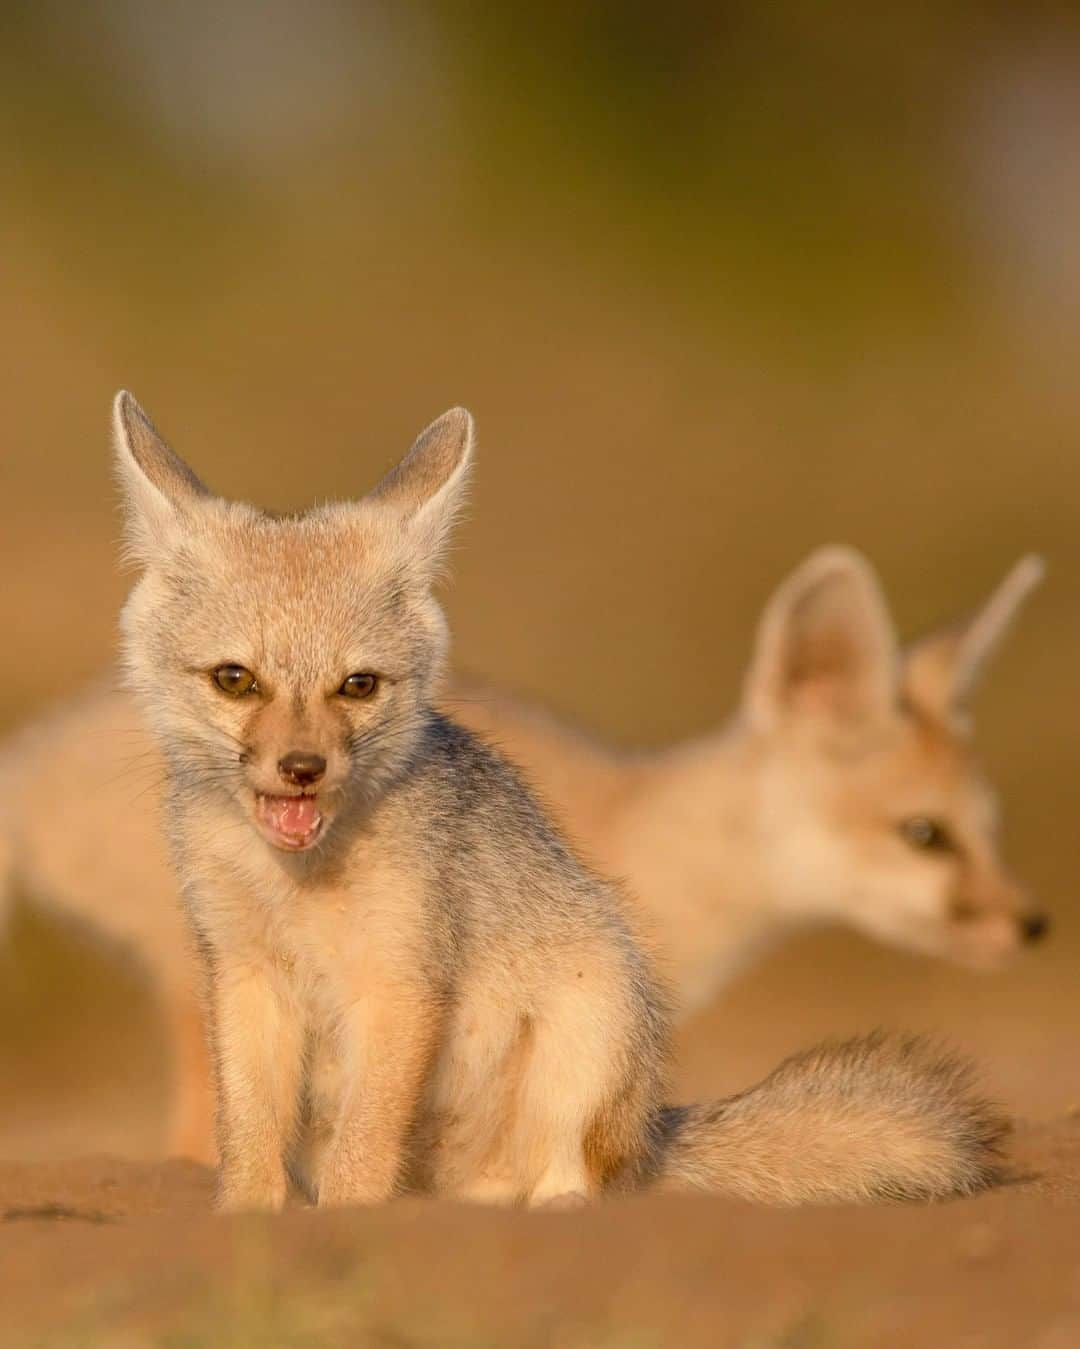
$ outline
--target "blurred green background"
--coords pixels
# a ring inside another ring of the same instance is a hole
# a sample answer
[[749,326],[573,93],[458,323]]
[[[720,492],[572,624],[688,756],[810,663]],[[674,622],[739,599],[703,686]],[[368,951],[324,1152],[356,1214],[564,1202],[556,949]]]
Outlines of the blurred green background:
[[[723,1087],[814,1032],[891,1022],[937,1025],[990,1058],[1001,1089],[1035,1110],[1077,1097],[1075,897],[1080,446],[1080,25],[1073,6],[1036,4],[835,6],[605,3],[350,5],[321,0],[156,6],[132,0],[44,1],[0,14],[0,227],[5,445],[0,460],[2,726],[14,726],[109,663],[122,593],[107,441],[109,397],[126,385],[214,487],[276,507],[362,492],[444,406],[465,402],[479,420],[479,475],[449,599],[458,663],[550,702],[604,735],[644,746],[710,726],[732,707],[757,612],[780,577],[817,544],[844,540],[870,553],[908,634],[973,604],[1023,551],[1045,553],[1050,577],[979,701],[980,742],[1006,800],[1011,859],[1056,917],[1055,943],[1010,975],[990,981],[839,938],[803,943],[752,974],[686,1037],[684,1080]],[[45,1114],[53,1086],[96,1084],[98,1107],[79,1112],[78,1139],[116,1143],[103,1102],[136,1117],[159,1064],[150,1011],[108,956],[96,963],[38,920],[21,917],[0,972],[6,1081],[21,1077]]]

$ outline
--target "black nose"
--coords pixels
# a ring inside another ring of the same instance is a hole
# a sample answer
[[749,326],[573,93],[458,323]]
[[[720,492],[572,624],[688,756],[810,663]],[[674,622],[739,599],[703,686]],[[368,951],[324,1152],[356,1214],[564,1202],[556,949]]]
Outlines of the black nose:
[[1020,929],[1022,937],[1025,942],[1035,942],[1041,940],[1048,933],[1050,925],[1049,918],[1043,914],[1034,914],[1026,916],[1020,920]]
[[279,761],[278,767],[283,779],[298,785],[310,785],[318,781],[323,777],[327,766],[325,758],[313,752],[294,750],[284,755]]

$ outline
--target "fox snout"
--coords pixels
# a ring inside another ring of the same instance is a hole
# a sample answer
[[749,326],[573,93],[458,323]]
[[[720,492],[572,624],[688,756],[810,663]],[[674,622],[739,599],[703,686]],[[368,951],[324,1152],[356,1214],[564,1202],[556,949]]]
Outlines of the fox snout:
[[[292,749],[276,759],[277,783],[262,787],[254,784],[254,821],[265,838],[276,847],[289,852],[302,852],[313,846],[320,840],[333,813],[318,788],[328,773],[328,759],[322,754],[312,749]],[[271,754],[268,766],[275,762]]]
[[266,840],[276,847],[289,852],[306,851],[320,841],[340,808],[342,763],[339,755],[329,746],[282,749],[297,740],[310,746],[315,738],[310,728],[294,737],[283,725],[276,746],[268,733],[264,738],[262,754],[257,755],[247,783],[253,793],[249,803],[255,824]]
[[1051,925],[1049,917],[1023,889],[1007,878],[984,876],[969,877],[967,885],[953,899],[952,914],[969,941],[987,949],[978,953],[992,958],[1005,956],[1010,948],[1038,943],[1048,935]]
[[1006,897],[1001,904],[1001,910],[1014,925],[1017,939],[1022,944],[1033,944],[1042,940],[1048,935],[1051,925],[1049,915],[1037,905],[1030,895],[1022,888],[1012,883],[1006,893]]
[[299,750],[292,750],[282,756],[278,762],[278,771],[285,782],[302,787],[313,786],[323,778],[326,772],[327,764],[325,757],[313,751]]
[[1041,940],[1048,934],[1051,925],[1049,917],[1044,913],[1037,912],[1023,915],[1018,919],[1018,926],[1022,940],[1028,943],[1033,943]]

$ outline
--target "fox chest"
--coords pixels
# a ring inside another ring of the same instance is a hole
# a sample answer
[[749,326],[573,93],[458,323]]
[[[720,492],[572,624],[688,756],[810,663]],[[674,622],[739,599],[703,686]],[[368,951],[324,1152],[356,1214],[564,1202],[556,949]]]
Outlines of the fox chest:
[[243,944],[250,948],[256,961],[268,972],[283,999],[295,1007],[316,1034],[338,1022],[344,1010],[356,1003],[393,993],[402,976],[426,966],[427,933],[409,912],[379,903],[369,895],[333,892],[293,894],[287,904],[243,912]]

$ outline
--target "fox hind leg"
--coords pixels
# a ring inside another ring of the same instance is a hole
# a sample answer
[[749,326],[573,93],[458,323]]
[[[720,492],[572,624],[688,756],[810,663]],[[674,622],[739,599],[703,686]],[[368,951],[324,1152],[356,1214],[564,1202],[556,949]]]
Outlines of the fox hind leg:
[[[524,1191],[529,1207],[574,1208],[598,1196],[610,1167],[610,1158],[593,1146],[599,1130],[617,1154],[631,1150],[641,1135],[641,1123],[624,1106],[634,1093],[627,1094],[629,1029],[617,996],[597,999],[596,991],[576,984],[558,997],[545,1019],[537,1025],[532,1052],[523,1074],[518,1099],[518,1116],[514,1130],[517,1158],[525,1183]],[[621,1113],[611,1105],[618,1098],[625,1102]]]
[[445,1195],[488,1204],[524,1203],[538,1207],[576,1207],[596,1196],[607,1178],[642,1146],[653,1074],[632,1063],[633,1010],[621,987],[594,970],[587,981],[576,974],[549,991],[537,1013],[513,1019],[466,998],[468,1013],[454,1029],[433,1098],[432,1188]]
[[593,1198],[597,1187],[586,1161],[585,1138],[592,1117],[602,1105],[604,1064],[591,1046],[569,1040],[552,1027],[539,1030],[521,1086],[514,1142],[529,1207],[572,1207]]
[[521,1199],[520,1179],[507,1148],[507,1122],[512,1116],[522,1068],[531,1053],[533,1028],[529,1018],[514,1018],[481,1002],[471,1002],[469,1012],[454,1029],[444,1061],[439,1066],[433,1101],[433,1135],[430,1141],[430,1187],[444,1195],[480,1204],[509,1205]]
[[213,1069],[202,1008],[193,990],[168,988],[162,994],[164,1021],[170,1044],[172,1068],[171,1096],[167,1126],[166,1148],[168,1156],[181,1156],[212,1165],[217,1159],[214,1131]]

